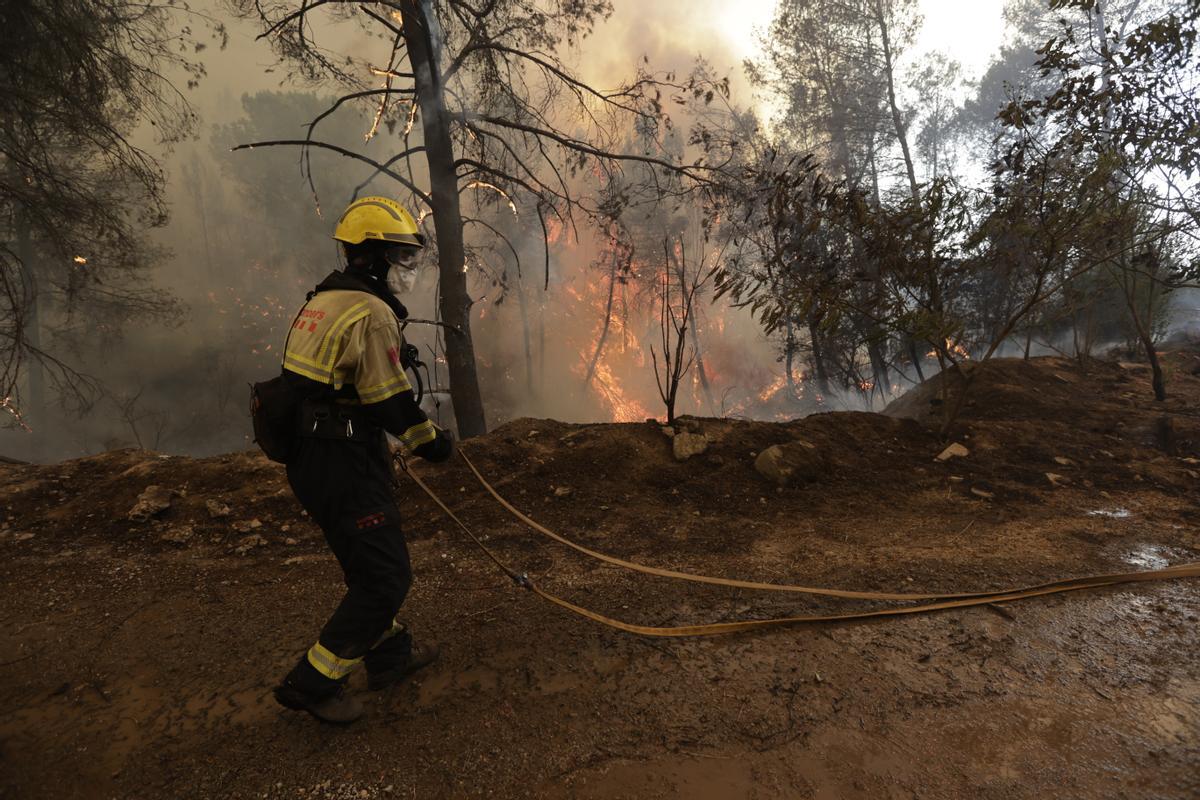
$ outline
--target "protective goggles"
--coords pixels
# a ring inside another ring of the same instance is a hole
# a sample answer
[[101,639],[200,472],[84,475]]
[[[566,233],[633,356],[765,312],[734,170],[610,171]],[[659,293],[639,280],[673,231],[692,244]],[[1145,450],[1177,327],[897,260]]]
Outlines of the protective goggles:
[[386,249],[384,255],[389,264],[393,266],[411,270],[416,268],[420,252],[420,248],[407,245],[393,245]]

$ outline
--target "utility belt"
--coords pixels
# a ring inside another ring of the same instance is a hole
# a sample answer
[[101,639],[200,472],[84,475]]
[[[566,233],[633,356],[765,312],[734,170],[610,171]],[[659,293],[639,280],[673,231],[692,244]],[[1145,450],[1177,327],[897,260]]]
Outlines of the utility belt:
[[378,440],[382,430],[361,407],[333,402],[325,402],[305,400],[300,405],[298,434],[303,437],[359,442],[369,442]]

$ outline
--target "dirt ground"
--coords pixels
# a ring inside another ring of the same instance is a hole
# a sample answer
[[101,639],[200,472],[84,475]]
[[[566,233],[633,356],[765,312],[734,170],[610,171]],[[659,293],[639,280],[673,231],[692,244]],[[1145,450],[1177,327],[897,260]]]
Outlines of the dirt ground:
[[[118,450],[50,466],[0,465],[0,797],[402,798],[475,796],[561,798],[1197,798],[1200,789],[1200,580],[1142,584],[880,621],[799,626],[750,635],[682,640],[643,639],[582,621],[510,585],[411,484],[402,489],[417,581],[404,611],[416,632],[443,645],[443,660],[405,685],[370,695],[360,674],[352,678],[369,716],[345,730],[276,707],[268,691],[312,640],[342,591],[337,565],[292,498],[279,468],[251,452],[198,460]],[[1058,360],[999,361],[976,368],[962,419],[950,436],[970,454],[939,463],[940,382],[913,391],[883,414],[829,413],[787,423],[689,419],[712,440],[707,452],[680,464],[658,425],[514,421],[464,447],[502,494],[543,523],[599,550],[646,563],[717,575],[868,590],[971,591],[1200,560],[1200,358],[1180,352],[1169,357],[1171,399],[1155,404],[1144,365]],[[664,625],[874,607],[867,603],[728,590],[654,579],[598,564],[538,537],[503,512],[458,461],[417,469],[498,551],[552,592],[624,620]],[[753,470],[757,452],[800,437],[820,448],[828,468],[815,482],[779,490]],[[127,517],[149,486],[161,486],[159,510],[136,522]]]

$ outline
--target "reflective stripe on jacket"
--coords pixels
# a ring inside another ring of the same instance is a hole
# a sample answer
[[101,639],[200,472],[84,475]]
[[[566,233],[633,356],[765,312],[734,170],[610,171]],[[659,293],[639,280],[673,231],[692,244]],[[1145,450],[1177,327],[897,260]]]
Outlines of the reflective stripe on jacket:
[[314,294],[301,310],[289,333],[283,359],[283,369],[338,391],[352,386],[360,403],[378,419],[380,425],[397,437],[408,449],[413,450],[435,440],[438,432],[418,406],[400,358],[403,341],[396,315],[383,300],[368,292],[348,289],[329,289]]

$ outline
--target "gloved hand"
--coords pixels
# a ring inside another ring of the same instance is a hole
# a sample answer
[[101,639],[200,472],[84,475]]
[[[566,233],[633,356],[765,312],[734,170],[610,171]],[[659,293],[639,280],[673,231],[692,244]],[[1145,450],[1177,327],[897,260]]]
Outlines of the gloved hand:
[[456,446],[455,438],[450,430],[439,430],[439,439],[443,440],[445,444],[446,454],[446,459],[450,458],[453,454]]
[[415,449],[415,454],[427,461],[438,463],[446,461],[454,454],[454,439],[450,431],[438,429],[436,438],[432,441],[422,445]]

